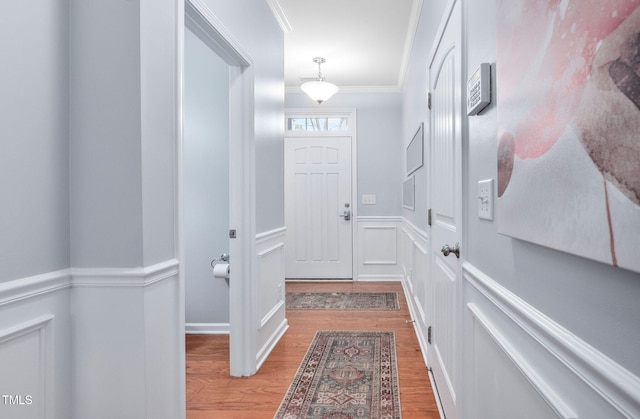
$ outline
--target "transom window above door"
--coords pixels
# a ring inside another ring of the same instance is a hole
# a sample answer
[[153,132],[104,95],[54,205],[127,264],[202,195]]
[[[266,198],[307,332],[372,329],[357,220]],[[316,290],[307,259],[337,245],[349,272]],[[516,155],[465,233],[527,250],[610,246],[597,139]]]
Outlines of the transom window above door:
[[287,120],[287,130],[290,131],[314,132],[323,131],[347,131],[349,130],[347,117],[289,117]]

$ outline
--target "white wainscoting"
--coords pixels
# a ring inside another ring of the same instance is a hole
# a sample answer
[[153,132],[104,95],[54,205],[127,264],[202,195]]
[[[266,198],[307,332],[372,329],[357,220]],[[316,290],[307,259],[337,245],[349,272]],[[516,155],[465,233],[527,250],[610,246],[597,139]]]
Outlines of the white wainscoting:
[[399,217],[382,217],[360,216],[357,220],[358,235],[357,240],[357,281],[400,281],[402,277],[402,271],[400,255],[400,226],[403,220]]
[[509,291],[471,264],[463,263],[466,327],[463,338],[464,351],[465,417],[517,417],[519,412],[529,412],[531,417],[594,418],[640,417],[640,379]]
[[72,357],[70,317],[70,292],[71,278],[69,269],[56,271],[0,283],[0,306],[2,313],[0,317],[0,385],[2,396],[13,396],[13,401],[0,399],[0,418],[71,418],[72,382]]
[[414,321],[414,326],[426,365],[428,347],[427,342],[427,331],[430,321],[430,305],[428,288],[429,284],[429,250],[428,234],[407,220],[402,218],[400,243],[401,247],[400,257],[401,261],[402,283],[411,316]]
[[258,326],[258,334],[256,364],[259,368],[288,328],[288,323],[285,316],[285,239],[286,228],[283,227],[256,235],[256,244],[258,275],[258,289],[256,295],[258,309],[256,322]]
[[178,395],[185,390],[181,373],[183,360],[180,354],[180,344],[183,340],[183,325],[179,311],[180,299],[177,260],[172,259],[149,267],[133,269],[72,269],[72,317],[74,357],[74,391],[73,418],[133,418],[144,417],[167,418],[182,417],[184,413]]

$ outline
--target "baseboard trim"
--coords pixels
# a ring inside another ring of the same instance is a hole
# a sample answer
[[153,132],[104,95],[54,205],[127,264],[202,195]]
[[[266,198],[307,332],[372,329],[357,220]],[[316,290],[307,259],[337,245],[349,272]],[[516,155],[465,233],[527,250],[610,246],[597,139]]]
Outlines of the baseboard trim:
[[192,334],[215,335],[230,335],[230,327],[229,323],[185,323],[185,334]]
[[271,353],[275,346],[280,340],[289,327],[287,319],[285,317],[276,330],[259,351],[256,356],[256,371],[259,370],[262,365],[266,360],[269,354]]
[[640,378],[634,375],[623,367],[540,312],[515,295],[470,263],[464,262],[462,266],[464,279],[547,351],[562,363],[597,394],[623,415],[627,417],[640,417]]
[[402,282],[402,275],[359,275],[357,280],[363,282]]
[[70,269],[64,269],[55,271],[18,279],[0,283],[0,306],[20,301],[29,298],[53,292],[70,287],[71,283],[71,276]]

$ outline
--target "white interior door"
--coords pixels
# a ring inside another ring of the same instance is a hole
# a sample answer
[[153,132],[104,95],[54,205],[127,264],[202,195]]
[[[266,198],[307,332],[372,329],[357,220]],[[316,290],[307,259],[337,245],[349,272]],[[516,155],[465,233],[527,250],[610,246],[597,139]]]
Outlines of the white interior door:
[[285,138],[285,223],[287,228],[286,243],[286,277],[294,279],[351,279],[352,275],[351,162],[351,137],[303,137],[303,138]]
[[435,47],[429,69],[430,90],[432,94],[431,125],[431,199],[432,212],[431,245],[432,316],[431,348],[428,359],[445,413],[448,419],[460,417],[457,398],[459,387],[459,340],[458,335],[460,318],[459,307],[461,272],[461,259],[455,249],[461,241],[462,214],[461,153],[462,140],[461,123],[461,21],[460,2],[456,1],[452,7],[450,15],[445,16],[446,22],[440,43]]

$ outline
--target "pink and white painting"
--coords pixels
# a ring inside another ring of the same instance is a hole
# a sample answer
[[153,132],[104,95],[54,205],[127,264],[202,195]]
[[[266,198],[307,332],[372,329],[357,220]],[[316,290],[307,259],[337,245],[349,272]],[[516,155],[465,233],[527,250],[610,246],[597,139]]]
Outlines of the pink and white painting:
[[496,74],[498,119],[498,189],[497,220],[500,233],[635,271],[640,272],[640,0],[497,0],[497,70]]

